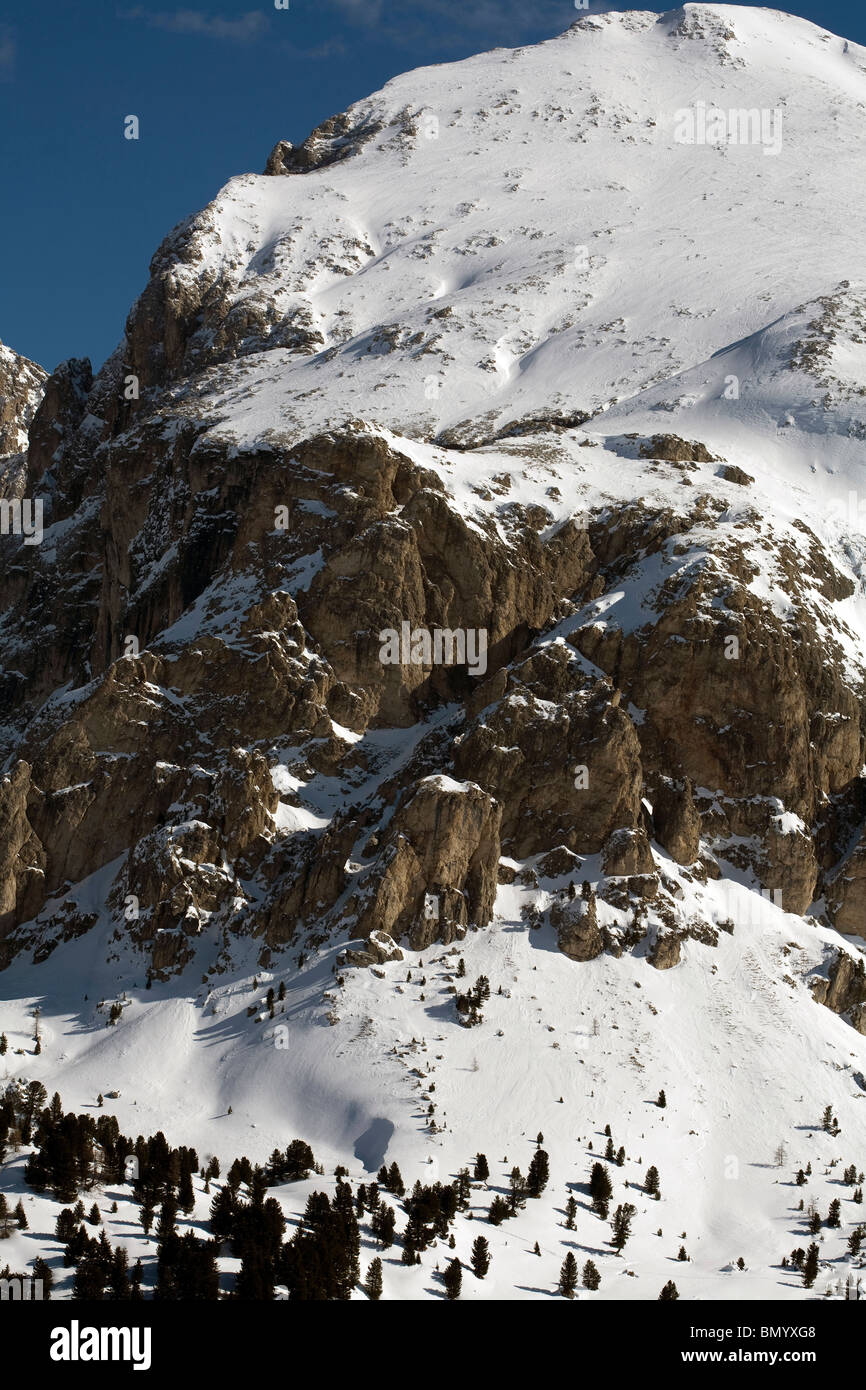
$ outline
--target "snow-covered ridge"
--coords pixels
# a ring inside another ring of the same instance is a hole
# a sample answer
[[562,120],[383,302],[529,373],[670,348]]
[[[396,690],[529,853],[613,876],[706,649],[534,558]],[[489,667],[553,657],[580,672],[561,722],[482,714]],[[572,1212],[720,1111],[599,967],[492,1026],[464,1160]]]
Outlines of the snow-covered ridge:
[[[333,137],[310,138],[311,164],[302,174],[235,177],[208,208],[168,239],[153,262],[156,279],[130,318],[133,342],[156,297],[165,296],[185,324],[185,350],[170,366],[174,376],[242,356],[202,382],[206,405],[243,441],[277,430],[297,435],[354,415],[414,437],[473,442],[529,417],[578,418],[689,370],[858,275],[866,212],[850,194],[850,170],[863,164],[866,51],[793,16],[742,7],[689,5],[661,16],[643,12],[584,17],[556,40],[407,73],[345,113],[344,127],[365,132],[355,144],[344,133],[333,163]],[[700,102],[707,109],[766,112],[776,123],[780,149],[769,159],[761,143],[682,144],[677,123]],[[142,351],[144,375],[157,369],[154,357]]]

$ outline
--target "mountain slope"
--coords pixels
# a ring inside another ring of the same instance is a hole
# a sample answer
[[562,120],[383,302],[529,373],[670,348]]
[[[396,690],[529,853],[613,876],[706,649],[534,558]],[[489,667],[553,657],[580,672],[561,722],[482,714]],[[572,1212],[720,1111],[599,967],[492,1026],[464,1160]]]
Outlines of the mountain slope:
[[[654,1298],[672,1276],[685,1298],[803,1298],[802,1279],[780,1259],[809,1241],[799,1198],[844,1199],[843,1227],[825,1229],[817,1295],[862,1266],[844,1247],[862,1209],[837,1173],[863,1163],[866,1056],[866,777],[864,543],[860,496],[865,434],[861,201],[851,197],[849,169],[862,161],[866,52],[795,17],[743,7],[688,5],[678,11],[586,17],[549,43],[408,74],[319,128],[298,150],[280,141],[263,176],[243,175],[161,245],[118,350],[95,378],[85,360],[58,367],[30,427],[24,487],[47,507],[41,546],[5,541],[0,574],[4,776],[0,786],[0,953],[7,1076],[37,1077],[78,1110],[109,1089],[122,1129],[259,1160],[297,1134],[357,1180],[396,1159],[408,1180],[449,1179],[482,1149],[494,1175],[456,1236],[463,1258],[493,1195],[543,1131],[553,1185],[490,1237],[495,1275],[471,1295],[522,1299],[552,1294],[571,1235],[561,1224],[567,1186],[579,1200],[576,1254],[600,1264],[600,1298]],[[616,1256],[584,1189],[609,1125],[626,1152],[614,1199],[639,1206],[627,1259]],[[697,105],[772,117],[762,143],[682,144],[675,133]],[[435,1296],[430,1260],[410,1269],[388,1256],[387,1296]],[[477,1026],[464,992],[483,974],[493,988]],[[637,1192],[651,1163],[662,1172],[661,1202]],[[296,1217],[315,1181],[279,1193]],[[287,992],[270,1019],[265,993],[281,981]],[[37,1197],[43,1237],[58,1205]],[[821,1128],[829,1104],[842,1134]],[[811,1161],[811,1187],[792,1184]]]

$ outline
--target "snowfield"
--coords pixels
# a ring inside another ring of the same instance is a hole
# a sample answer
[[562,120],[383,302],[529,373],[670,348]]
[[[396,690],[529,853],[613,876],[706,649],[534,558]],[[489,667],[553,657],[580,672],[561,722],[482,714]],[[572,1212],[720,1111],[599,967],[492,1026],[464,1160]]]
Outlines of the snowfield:
[[[751,588],[782,619],[793,601],[764,544],[769,532],[805,559],[804,520],[853,592],[832,604],[814,586],[810,599],[818,631],[858,689],[866,663],[866,206],[856,172],[865,169],[866,49],[777,10],[690,4],[664,15],[638,11],[583,17],[556,40],[404,74],[348,113],[353,154],[299,176],[240,175],[181,232],[188,245],[177,283],[214,283],[252,323],[262,305],[305,336],[303,349],[256,340],[220,361],[201,327],[202,372],[166,387],[166,430],[184,415],[208,419],[196,449],[226,440],[238,457],[358,420],[441,480],[455,509],[481,532],[509,536],[504,502],[547,508],[545,540],[582,513],[682,509],[702,489],[721,504],[713,520],[636,561],[627,581],[539,635],[537,647],[560,643],[583,621],[631,633],[650,620],[660,588],[704,564],[720,527],[756,566]],[[866,1284],[866,1255],[850,1256],[845,1242],[865,1215],[841,1171],[866,1167],[866,1036],[811,997],[838,947],[866,957],[866,937],[841,937],[822,921],[819,901],[804,916],[785,912],[727,862],[722,879],[702,881],[652,845],[681,926],[705,924],[716,945],[687,937],[673,969],[650,967],[652,941],[580,964],[562,955],[552,927],[530,925],[568,881],[546,878],[535,860],[504,859],[492,925],[382,966],[341,968],[348,939],[293,942],[263,970],[241,906],[225,940],[202,923],[193,960],[178,977],[146,986],[146,959],[120,933],[107,901],[119,860],[64,893],[97,924],[38,963],[24,953],[0,974],[0,1082],[37,1079],[71,1111],[92,1111],[99,1093],[128,1136],[157,1132],[227,1166],[241,1154],[261,1163],[295,1137],[309,1141],[325,1175],[271,1190],[295,1224],[311,1191],[334,1191],[334,1167],[343,1164],[354,1187],[396,1160],[406,1184],[451,1180],[484,1152],[491,1170],[455,1223],[455,1250],[441,1240],[413,1268],[400,1264],[400,1243],[381,1253],[363,1223],[362,1271],[382,1253],[385,1300],[443,1297],[436,1271],[485,1235],[493,1261],[483,1282],[464,1270],[464,1301],[554,1298],[564,1255],[596,1262],[602,1284],[578,1300],[653,1300],[672,1278],[683,1300],[760,1301],[844,1297],[846,1278]],[[315,835],[405,765],[430,728],[459,729],[452,706],[409,729],[333,730],[368,760],[364,774],[298,776],[290,738],[267,752],[276,793],[273,836]],[[54,1297],[70,1297],[73,1276],[52,1233],[61,1204],[23,1184],[24,1148],[0,1168],[0,1192],[24,1202],[30,1229],[0,1243],[0,1263],[23,1269],[42,1253],[55,1272]],[[256,591],[253,576],[218,579],[151,646],[166,653],[199,636],[233,641]],[[781,146],[678,143],[678,113],[697,104],[778,113]],[[94,1191],[110,1240],[145,1262],[145,1291],[155,1282],[156,1237],[144,1238],[129,1186]],[[548,1190],[498,1227],[486,1215],[514,1165],[526,1173],[540,1132],[551,1163]],[[589,1173],[600,1158],[611,1174],[614,1201],[638,1208],[624,1253],[610,1247],[611,1226],[590,1211]],[[635,438],[666,432],[705,444],[713,457],[687,474],[640,456]],[[812,1198],[823,1218],[833,1198],[842,1199],[842,1226],[816,1234],[822,1264],[813,1289],[781,1258],[812,1241],[805,1224]],[[461,1024],[454,995],[485,975],[492,990],[478,1027]],[[285,580],[292,593],[307,591],[326,560],[316,549]],[[206,1236],[209,1201],[196,1177],[197,1210],[177,1224]],[[621,928],[626,916],[599,899],[599,922]],[[779,804],[779,829],[795,837],[804,824]],[[239,1261],[222,1255],[221,1287],[230,1292]],[[283,981],[287,994],[270,1019],[264,996]],[[650,1164],[660,1171],[660,1200],[642,1190]],[[606,1124],[625,1162],[604,1161]],[[719,471],[726,463],[749,475],[749,492]],[[587,857],[580,876],[597,882],[602,864]],[[574,1231],[564,1225],[569,1194],[579,1203]],[[829,1105],[840,1133],[821,1127]],[[43,1046],[34,1056],[34,1008]],[[449,793],[469,784],[440,777]]]

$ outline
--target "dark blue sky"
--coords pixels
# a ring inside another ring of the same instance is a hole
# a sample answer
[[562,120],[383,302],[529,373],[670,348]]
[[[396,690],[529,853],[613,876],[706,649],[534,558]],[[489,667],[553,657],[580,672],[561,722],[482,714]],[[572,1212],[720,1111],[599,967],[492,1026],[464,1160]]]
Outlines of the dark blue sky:
[[[103,0],[1,0],[0,34],[0,340],[51,369],[66,356],[89,356],[98,367],[120,338],[127,311],[146,281],[149,258],[174,223],[207,203],[231,175],[260,170],[278,137],[299,142],[315,125],[408,68],[459,58],[486,48],[532,42],[559,33],[578,17],[571,0],[291,0],[289,10],[276,10],[273,0],[154,0],[148,4]],[[861,43],[866,43],[863,2],[791,3],[786,8]],[[616,5],[590,0],[590,10],[673,7],[639,0]],[[137,114],[142,134],[138,142],[123,139],[123,118]]]

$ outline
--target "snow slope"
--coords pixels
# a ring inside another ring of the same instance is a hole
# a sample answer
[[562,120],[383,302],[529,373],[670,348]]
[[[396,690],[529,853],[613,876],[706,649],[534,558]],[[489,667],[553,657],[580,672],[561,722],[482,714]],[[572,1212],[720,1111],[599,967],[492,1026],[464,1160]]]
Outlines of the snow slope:
[[[627,437],[672,430],[753,476],[749,497],[705,463],[691,477],[718,498],[744,552],[761,554],[763,527],[804,545],[793,523],[804,516],[855,593],[817,612],[854,673],[866,663],[864,591],[864,206],[850,174],[863,165],[866,51],[791,15],[737,6],[689,5],[664,15],[638,12],[585,17],[551,42],[404,75],[349,112],[350,130],[369,133],[350,157],[295,176],[235,178],[186,231],[191,251],[172,271],[178,283],[218,285],[240,317],[268,305],[273,323],[303,326],[303,351],[244,338],[222,355],[199,329],[200,370],[166,389],[166,431],[183,412],[212,422],[199,443],[225,438],[241,454],[360,416],[443,481],[464,517],[507,533],[501,498],[547,507],[552,531],[583,510],[676,506],[682,480],[670,469],[649,470]],[[143,959],[117,935],[105,902],[114,864],[68,895],[100,915],[97,926],[38,965],[20,956],[0,977],[0,1026],[11,1042],[0,1076],[37,1078],[76,1110],[103,1094],[127,1134],[155,1131],[227,1162],[241,1152],[260,1161],[295,1136],[308,1139],[328,1176],[279,1191],[292,1216],[341,1162],[355,1182],[396,1159],[407,1182],[448,1179],[483,1150],[492,1175],[456,1228],[459,1257],[481,1231],[492,1243],[492,1273],[482,1284],[464,1276],[464,1299],[552,1297],[564,1253],[596,1260],[602,1287],[582,1299],[653,1299],[670,1277],[686,1299],[821,1298],[854,1268],[844,1242],[863,1212],[839,1180],[844,1165],[866,1166],[866,1038],[810,997],[840,938],[815,917],[785,914],[733,877],[701,884],[654,846],[656,865],[672,882],[682,924],[736,922],[713,946],[687,938],[679,964],[664,973],[647,967],[648,945],[579,965],[559,954],[551,929],[531,930],[523,909],[548,907],[557,884],[516,863],[517,882],[500,887],[491,928],[380,968],[337,971],[340,940],[257,967],[259,943],[238,932],[218,952],[205,933],[183,977],[145,989]],[[322,775],[304,784],[283,747],[272,758],[277,833],[320,828],[361,790]],[[677,113],[697,103],[782,113],[782,147],[677,144]],[[585,1185],[609,1123],[626,1165],[611,1168],[615,1200],[636,1203],[635,1233],[622,1258],[609,1248],[609,1228],[589,1212]],[[552,1165],[549,1192],[498,1229],[479,1221],[515,1163],[526,1171],[539,1130]],[[670,549],[648,561],[626,592],[605,595],[585,613],[631,630],[644,619],[654,591],[682,559]],[[843,1229],[821,1233],[822,1271],[811,1295],[780,1258],[808,1242],[799,1198],[843,1199]],[[421,1299],[439,1294],[432,1267],[442,1248],[410,1270],[386,1252],[385,1297]],[[58,1204],[29,1196],[30,1228],[0,1250],[14,1267],[47,1248]],[[378,776],[407,757],[428,727],[367,733],[360,745]],[[459,1025],[451,990],[461,955],[468,983],[485,973],[494,990],[478,1029]],[[231,604],[215,591],[159,638],[166,647],[198,630],[226,631]],[[131,1231],[126,1193],[106,1191],[120,1206],[108,1229],[136,1254],[155,1250]],[[784,581],[760,565],[759,592],[784,613]],[[659,1167],[663,1197],[655,1203],[638,1189],[650,1164]],[[264,993],[284,979],[286,1008],[267,1020]],[[19,1192],[21,1155],[0,1172],[0,1191]],[[580,1203],[575,1233],[563,1227],[568,1190]],[[42,1054],[33,1056],[31,1010],[41,1008]],[[126,993],[122,1023],[107,1027],[108,1005]],[[825,1105],[839,1117],[838,1139],[820,1129]],[[791,1179],[809,1161],[814,1175],[804,1189]],[[308,585],[320,554],[294,578]],[[532,432],[551,418],[570,428]]]

